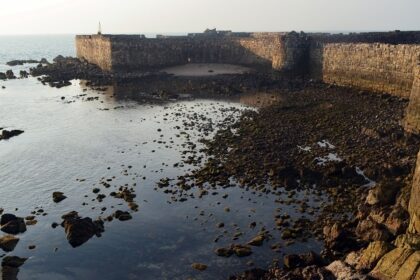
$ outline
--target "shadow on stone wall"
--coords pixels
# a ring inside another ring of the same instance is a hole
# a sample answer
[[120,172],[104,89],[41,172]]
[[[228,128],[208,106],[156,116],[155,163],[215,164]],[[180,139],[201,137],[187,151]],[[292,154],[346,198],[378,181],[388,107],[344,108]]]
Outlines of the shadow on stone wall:
[[300,72],[306,69],[306,64],[308,48],[308,40],[306,35],[293,32],[286,35],[269,35],[257,37],[216,37],[212,38],[200,37],[196,38],[192,37],[182,37],[147,39],[139,39],[133,40],[128,37],[112,37],[112,63],[114,71],[123,72],[144,71],[160,69],[166,67],[181,65],[189,63],[217,63],[241,65],[263,70],[273,70],[295,71]]

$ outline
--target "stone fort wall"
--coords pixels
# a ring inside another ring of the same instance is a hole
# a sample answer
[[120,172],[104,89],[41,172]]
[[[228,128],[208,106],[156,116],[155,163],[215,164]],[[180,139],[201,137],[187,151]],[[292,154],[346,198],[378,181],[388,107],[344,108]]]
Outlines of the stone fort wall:
[[100,35],[76,36],[77,56],[98,65],[106,71],[145,71],[189,63],[228,63],[284,71],[291,71],[308,74],[313,78],[322,80],[327,83],[354,87],[379,92],[385,92],[405,98],[409,98],[414,78],[414,68],[420,61],[420,32],[389,32],[342,34],[306,34],[290,33],[231,33],[221,36],[208,36],[204,34],[194,34],[187,36],[148,38],[137,35]]
[[316,59],[322,66],[321,76],[324,82],[329,83],[360,88],[376,92],[386,92],[398,96],[407,98],[410,96],[414,78],[414,68],[420,61],[420,45],[414,45],[402,44],[396,45],[377,43],[329,43],[322,46],[322,51]]
[[189,63],[220,63],[237,64],[279,70],[296,70],[296,65],[303,61],[302,41],[307,39],[298,34],[272,33],[241,33],[240,36],[184,36],[149,38],[131,35],[98,35],[76,36],[77,56],[96,64],[106,71],[129,71],[138,70],[142,71]]
[[104,36],[94,35],[89,35],[85,36],[76,36],[76,47],[77,57],[82,58],[82,57],[91,63],[98,65],[101,69],[109,71],[112,69],[112,53],[111,42],[110,38]]
[[[414,79],[412,88],[410,96],[410,99],[406,114],[405,124],[406,130],[419,134],[420,134],[420,65],[417,65],[414,69]],[[420,212],[419,215],[420,217]]]

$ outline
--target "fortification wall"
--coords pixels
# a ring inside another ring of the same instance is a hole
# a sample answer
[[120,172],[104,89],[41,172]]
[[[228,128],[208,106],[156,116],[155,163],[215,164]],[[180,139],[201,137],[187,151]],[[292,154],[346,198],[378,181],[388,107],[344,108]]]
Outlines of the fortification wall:
[[96,64],[106,71],[120,71],[147,70],[189,63],[220,63],[237,64],[270,69],[296,71],[297,60],[302,61],[305,50],[302,46],[305,38],[296,33],[291,34],[277,33],[250,33],[245,36],[198,36],[160,37],[151,39],[138,36],[116,36],[110,35],[76,36],[77,53],[79,58],[84,58],[91,62]]
[[[416,65],[413,71],[414,73],[414,79],[412,88],[411,92],[409,105],[407,109],[405,120],[405,126],[406,130],[415,133],[420,134],[420,65]],[[420,165],[420,160],[419,163]]]
[[231,33],[227,36],[209,36],[205,34],[189,36],[162,37],[151,39],[140,36],[128,35],[107,35],[77,36],[76,41],[78,57],[82,57],[108,71],[129,71],[138,70],[145,71],[189,63],[222,63],[237,64],[268,69],[307,73],[314,78],[344,86],[349,86],[372,91],[385,92],[398,96],[409,98],[414,78],[413,68],[420,60],[420,32],[398,32],[339,34],[313,34],[305,35],[292,32],[290,33]]
[[281,67],[284,58],[281,37],[272,35],[274,36],[263,36],[258,38],[252,37],[236,38],[238,37],[210,37],[212,38],[200,37],[195,38],[187,37],[178,37],[134,40],[119,38],[112,39],[112,57],[113,69],[117,71],[126,70],[144,70],[169,66],[185,64],[190,62],[195,63],[225,63],[258,66],[270,68],[274,66]]
[[322,78],[324,82],[353,87],[379,92],[386,92],[398,96],[407,98],[410,96],[414,78],[414,68],[420,60],[420,45],[411,45],[405,44],[399,45],[383,44],[375,43],[371,44],[365,43],[327,43],[322,46],[322,51],[314,50],[311,52],[314,56],[311,61],[318,66],[322,64]]
[[84,58],[91,63],[98,65],[102,69],[108,71],[112,70],[111,47],[111,42],[109,38],[102,36],[94,35],[82,36],[78,35],[76,38],[76,45],[77,57]]

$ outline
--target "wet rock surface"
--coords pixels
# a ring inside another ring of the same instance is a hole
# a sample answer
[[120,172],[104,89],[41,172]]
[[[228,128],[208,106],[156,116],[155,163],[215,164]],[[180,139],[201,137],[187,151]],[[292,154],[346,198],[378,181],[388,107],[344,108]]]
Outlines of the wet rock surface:
[[70,80],[79,79],[91,80],[92,81],[99,84],[110,83],[110,75],[102,72],[99,67],[96,66],[85,61],[80,60],[76,58],[68,57],[58,56],[54,59],[52,64],[38,64],[38,66],[30,69],[30,74],[35,77],[43,76],[38,79],[44,84],[48,84],[53,87],[60,88],[71,84]]
[[52,197],[53,197],[53,201],[56,203],[58,203],[66,199],[67,197],[63,194],[65,193],[59,192],[53,192]]
[[3,280],[16,280],[18,279],[19,267],[20,267],[26,262],[27,258],[23,258],[14,256],[7,256],[2,259],[1,266],[1,275]]
[[74,212],[63,216],[64,221],[62,222],[62,226],[64,227],[68,242],[69,242],[72,247],[79,247],[90,239],[95,235],[100,236],[104,230],[103,226],[103,222],[99,220],[95,221],[88,217],[84,218],[79,217],[78,214]]
[[13,251],[19,241],[19,238],[17,238],[11,235],[8,235],[0,237],[0,249],[1,249],[6,252],[10,252]]
[[12,214],[2,214],[0,224],[1,228],[1,232],[2,231],[9,234],[17,234],[22,233],[26,231],[26,225],[24,219],[16,216]]

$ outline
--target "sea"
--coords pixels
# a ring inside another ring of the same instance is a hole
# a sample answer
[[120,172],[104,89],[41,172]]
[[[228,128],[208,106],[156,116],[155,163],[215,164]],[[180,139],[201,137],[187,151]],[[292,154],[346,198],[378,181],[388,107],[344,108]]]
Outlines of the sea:
[[[182,95],[178,98],[161,102],[149,102],[141,98],[142,89],[130,89],[112,86],[103,91],[88,87],[84,81],[74,80],[70,86],[57,89],[42,84],[37,78],[0,81],[0,128],[24,130],[23,134],[0,142],[0,206],[4,211],[22,217],[34,215],[37,223],[18,236],[20,240],[12,253],[0,252],[0,257],[17,256],[29,259],[19,269],[18,279],[41,279],[46,280],[85,279],[226,279],[231,275],[255,267],[268,268],[274,259],[282,259],[283,254],[321,250],[323,244],[314,240],[282,246],[279,253],[270,248],[273,243],[282,243],[280,231],[275,230],[274,215],[282,212],[293,216],[301,216],[295,206],[276,203],[278,197],[252,192],[239,187],[221,188],[211,194],[200,198],[197,190],[189,190],[195,196],[181,202],[156,186],[162,178],[174,179],[198,167],[182,163],[187,142],[197,144],[197,150],[203,147],[202,139],[211,139],[217,129],[206,135],[198,127],[222,127],[238,118],[244,110],[258,110],[251,106],[256,99],[265,97],[264,93],[252,93],[234,97]],[[75,56],[74,35],[69,35],[32,36],[0,36],[0,73],[10,69],[16,74],[37,64],[9,67],[5,62],[16,59],[46,59],[50,61],[58,55]],[[132,215],[132,220],[104,222],[105,231],[99,236],[95,236],[79,247],[73,248],[66,239],[66,234],[62,226],[52,227],[53,223],[61,224],[61,215],[76,210],[81,217],[89,217],[94,220],[112,215],[116,210],[127,211]],[[257,235],[262,228],[271,230],[273,237],[260,247],[254,247],[252,256],[240,258],[235,256],[228,258],[219,257],[213,252],[216,248],[245,243]],[[136,196],[134,200],[139,206],[138,212],[130,210],[124,200],[113,197],[112,193],[126,187],[131,188]],[[52,202],[52,192],[62,192],[68,198],[59,203]],[[192,268],[193,262],[207,265],[206,271],[198,271]],[[105,196],[100,199],[92,190],[96,188]],[[200,125],[185,127],[192,120]],[[254,228],[248,227],[253,221],[258,225]],[[224,228],[217,227],[224,222]]]

